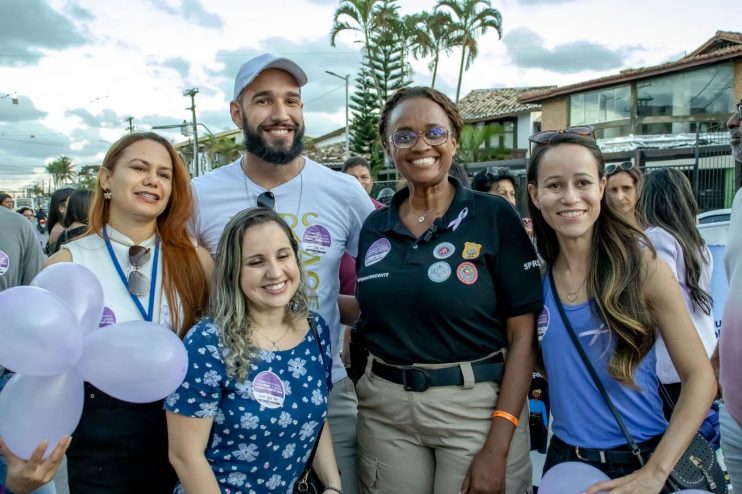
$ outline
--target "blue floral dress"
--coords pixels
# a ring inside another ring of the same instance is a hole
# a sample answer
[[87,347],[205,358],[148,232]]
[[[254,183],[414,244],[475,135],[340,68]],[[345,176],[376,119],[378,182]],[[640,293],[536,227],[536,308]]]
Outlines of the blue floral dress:
[[[189,357],[189,368],[184,382],[165,402],[165,409],[183,416],[214,419],[205,455],[224,494],[291,493],[295,482],[302,472],[326,416],[332,363],[328,325],[319,315],[312,313],[309,321],[316,327],[324,354],[323,359],[311,329],[297,347],[281,351],[260,350],[251,362],[251,369],[244,381],[237,381],[227,374],[224,358],[225,350],[220,340],[218,327],[209,319],[202,320],[189,331],[184,341]],[[182,493],[182,486],[178,485],[175,492]]]

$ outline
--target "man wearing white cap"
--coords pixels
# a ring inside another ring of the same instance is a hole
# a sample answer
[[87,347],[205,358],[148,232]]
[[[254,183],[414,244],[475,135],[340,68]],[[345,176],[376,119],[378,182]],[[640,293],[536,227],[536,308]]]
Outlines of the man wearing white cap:
[[342,339],[337,301],[339,288],[338,269],[344,251],[356,257],[359,233],[366,216],[375,209],[368,195],[352,176],[336,172],[302,156],[304,127],[301,89],[307,82],[307,75],[294,61],[264,53],[242,65],[235,80],[233,99],[230,103],[230,114],[234,123],[243,130],[246,154],[235,162],[193,180],[194,195],[197,203],[192,226],[200,242],[215,256],[218,241],[227,222],[236,213],[246,208],[259,206],[273,208],[284,218],[300,243],[302,261],[313,295],[314,308],[327,321],[332,331],[333,386],[329,402],[329,421],[338,465],[341,470],[343,489],[346,494],[357,493],[356,458],[356,424],[357,400],[352,382],[348,377],[339,355],[342,345]]

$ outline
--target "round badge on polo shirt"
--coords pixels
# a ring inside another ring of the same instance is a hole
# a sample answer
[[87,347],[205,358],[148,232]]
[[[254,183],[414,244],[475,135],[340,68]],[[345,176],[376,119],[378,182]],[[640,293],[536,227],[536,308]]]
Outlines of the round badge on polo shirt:
[[472,285],[477,281],[478,277],[478,272],[476,267],[473,263],[469,262],[463,262],[458,266],[456,271],[457,277],[461,282],[467,285]]
[[8,270],[10,265],[10,261],[9,257],[4,251],[0,250],[0,276],[4,275],[7,270]]
[[385,238],[380,238],[371,244],[365,255],[364,264],[367,268],[368,267],[384,259],[391,249],[391,244],[389,240]]
[[305,230],[302,239],[302,247],[309,253],[315,255],[321,255],[326,254],[331,245],[331,235],[327,228],[318,224],[309,226]]
[[253,380],[253,394],[256,400],[263,406],[267,408],[273,409],[282,407],[285,399],[286,393],[283,382],[275,373],[268,371],[264,371],[257,374]]
[[451,268],[449,264],[443,261],[439,261],[430,266],[428,270],[428,276],[431,281],[438,283],[444,282],[450,277],[451,273]]
[[455,246],[451,243],[447,242],[443,242],[435,246],[433,253],[436,259],[446,259],[450,257],[456,251]]

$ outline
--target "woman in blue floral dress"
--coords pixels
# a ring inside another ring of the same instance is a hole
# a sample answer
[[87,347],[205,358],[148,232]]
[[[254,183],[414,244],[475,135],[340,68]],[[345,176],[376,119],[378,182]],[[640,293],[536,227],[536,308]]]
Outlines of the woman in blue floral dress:
[[298,258],[298,245],[287,226],[275,212],[262,208],[242,211],[230,220],[219,242],[210,311],[211,316],[194,326],[184,340],[189,353],[189,369],[184,382],[166,401],[170,457],[181,482],[175,492],[194,494],[238,494],[291,493],[321,433],[313,465],[328,494],[342,492],[326,418],[331,366],[329,328],[321,317],[308,311],[305,280]]

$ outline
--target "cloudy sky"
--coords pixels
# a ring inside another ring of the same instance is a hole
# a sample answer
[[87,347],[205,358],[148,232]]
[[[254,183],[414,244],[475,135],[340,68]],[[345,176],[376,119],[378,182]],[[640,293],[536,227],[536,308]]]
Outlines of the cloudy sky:
[[[307,71],[310,81],[303,93],[307,134],[317,136],[344,126],[344,81],[325,74],[325,70],[355,76],[359,68],[360,46],[352,34],[340,35],[336,48],[330,46],[328,35],[338,0],[0,0],[0,190],[16,190],[46,178],[42,171],[47,162],[62,154],[72,157],[77,167],[99,163],[108,145],[124,132],[128,115],[138,130],[190,120],[189,99],[181,95],[184,89],[197,87],[197,116],[213,133],[234,128],[227,112],[234,76],[242,62],[265,51],[294,59]],[[480,38],[480,55],[464,78],[462,94],[476,88],[561,85],[610,74],[626,68],[650,65],[676,59],[711,37],[718,30],[740,30],[738,0],[499,0],[492,3],[503,15],[503,40],[492,32]],[[436,86],[454,97],[460,51],[443,60]],[[432,9],[436,0],[399,0],[403,14]],[[430,84],[427,60],[413,61],[415,83]],[[176,142],[185,139],[177,133],[165,134]]]

